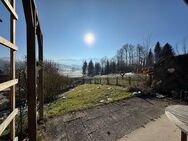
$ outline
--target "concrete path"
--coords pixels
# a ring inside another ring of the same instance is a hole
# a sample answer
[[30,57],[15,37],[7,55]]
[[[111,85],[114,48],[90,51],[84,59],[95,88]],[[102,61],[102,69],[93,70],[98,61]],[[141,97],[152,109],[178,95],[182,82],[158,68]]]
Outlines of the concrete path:
[[[112,103],[100,105],[92,108],[66,114],[67,115],[57,117],[52,119],[48,120],[46,128],[46,132],[49,137],[49,140],[58,141],[115,141],[120,138],[124,136],[141,127],[145,127],[146,124],[160,117],[160,115],[164,114],[164,110],[166,106],[173,103],[170,100],[146,99],[135,97],[128,99],[119,101]],[[160,132],[161,129],[157,130]],[[142,140],[138,139],[141,141],[146,141]],[[172,129],[167,129],[170,130]]]
[[181,139],[180,137],[181,133],[180,129],[175,126],[166,116],[167,115],[162,115],[160,118],[155,121],[149,122],[150,123],[146,124],[144,128],[143,127],[139,128],[127,135],[126,135],[122,138],[117,141],[180,141]]

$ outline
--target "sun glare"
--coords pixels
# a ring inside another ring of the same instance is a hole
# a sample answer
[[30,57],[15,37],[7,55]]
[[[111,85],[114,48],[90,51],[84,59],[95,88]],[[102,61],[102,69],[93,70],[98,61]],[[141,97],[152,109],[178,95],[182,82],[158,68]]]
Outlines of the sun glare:
[[85,43],[89,45],[92,45],[94,43],[95,39],[95,37],[93,33],[87,33],[86,35],[85,33],[84,39]]

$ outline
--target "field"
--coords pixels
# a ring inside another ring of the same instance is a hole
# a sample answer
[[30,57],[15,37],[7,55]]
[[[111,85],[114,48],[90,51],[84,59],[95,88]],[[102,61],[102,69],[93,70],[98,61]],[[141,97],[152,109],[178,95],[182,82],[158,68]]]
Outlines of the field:
[[108,85],[92,84],[83,84],[85,85],[80,85],[73,89],[65,93],[61,99],[59,99],[46,108],[45,113],[47,117],[52,117],[65,114],[65,113],[69,112],[83,109],[88,108],[99,105],[103,103],[108,103],[122,99],[128,98],[133,96],[132,93],[128,92],[125,88],[117,86]]

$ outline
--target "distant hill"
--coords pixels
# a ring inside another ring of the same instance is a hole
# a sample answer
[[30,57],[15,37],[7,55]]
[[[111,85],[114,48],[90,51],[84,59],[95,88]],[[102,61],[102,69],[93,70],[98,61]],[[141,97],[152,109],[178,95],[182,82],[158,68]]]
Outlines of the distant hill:
[[82,66],[73,64],[69,65],[64,64],[60,64],[60,68],[63,72],[65,69],[65,71],[69,70],[72,71],[81,70]]
[[1,58],[0,59],[0,70],[4,71],[6,69],[5,66],[9,64],[9,58],[7,57],[3,57]]

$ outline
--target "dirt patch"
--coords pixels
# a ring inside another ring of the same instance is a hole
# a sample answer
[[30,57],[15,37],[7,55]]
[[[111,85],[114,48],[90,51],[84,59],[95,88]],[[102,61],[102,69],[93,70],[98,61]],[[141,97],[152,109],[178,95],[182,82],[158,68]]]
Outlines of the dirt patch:
[[160,117],[160,115],[164,113],[164,110],[166,106],[176,103],[166,99],[161,100],[155,99],[144,99],[135,97],[127,100],[117,101],[117,102],[101,105],[93,108],[71,113],[51,119],[46,123],[46,134],[54,141],[114,141],[118,139],[140,127],[144,127],[146,123],[154,120]]

